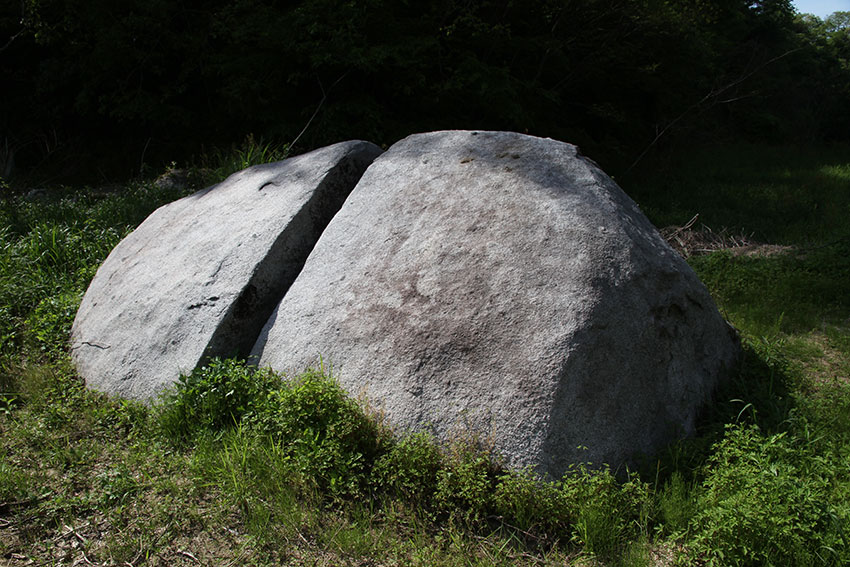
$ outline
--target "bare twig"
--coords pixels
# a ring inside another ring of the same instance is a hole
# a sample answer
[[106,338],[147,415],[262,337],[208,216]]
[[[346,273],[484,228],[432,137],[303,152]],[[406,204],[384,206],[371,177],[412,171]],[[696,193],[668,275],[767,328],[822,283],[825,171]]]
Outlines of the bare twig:
[[682,113],[671,121],[663,128],[657,131],[655,137],[644,149],[624,173],[631,171],[657,143],[667,132],[695,110],[705,110],[717,104],[727,104],[753,95],[748,95],[721,100],[719,98],[722,94],[739,85],[772,64],[802,49],[803,48],[795,48],[772,58],[727,84],[721,87],[713,89],[701,99],[689,107]]
[[783,247],[765,245],[754,240],[754,234],[734,233],[727,229],[716,232],[704,224],[695,229],[695,224],[700,215],[696,214],[684,225],[679,227],[673,226],[663,228],[659,231],[664,239],[685,258],[695,254],[709,253],[719,250],[743,250],[760,248],[764,252],[764,245],[777,251]]
[[146,142],[141,154],[140,161],[140,165],[139,174],[142,175],[144,171],[144,161],[145,155],[152,138],[150,137],[149,137]]
[[177,550],[177,554],[187,557],[197,563],[201,562],[191,553],[187,551],[181,550]]
[[68,526],[63,526],[68,530],[54,538],[54,541],[58,541],[72,535],[77,539],[83,544],[87,544],[87,540],[76,531],[78,530],[90,526],[90,523],[85,523],[75,528]]
[[289,148],[292,148],[300,138],[307,130],[319,112],[319,111],[325,102],[331,90],[351,72],[347,70],[343,75],[338,78],[329,88],[326,92],[320,81],[319,82],[320,89],[322,90],[322,98],[312,115],[301,131],[289,145]]
[[699,217],[699,213],[697,213],[683,226],[677,229],[675,233],[683,232],[683,231],[691,229]]
[[9,48],[14,41],[19,37],[24,34],[26,30],[22,29],[17,33],[10,38],[6,43],[6,44],[1,47],[0,48],[0,53],[4,52],[5,50]]

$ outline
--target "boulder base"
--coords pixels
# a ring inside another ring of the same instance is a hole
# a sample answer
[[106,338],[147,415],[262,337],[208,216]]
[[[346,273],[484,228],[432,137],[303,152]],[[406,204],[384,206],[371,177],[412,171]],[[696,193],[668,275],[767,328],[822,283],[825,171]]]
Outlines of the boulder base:
[[299,271],[320,234],[380,149],[370,143],[356,141],[337,144],[305,155],[243,170],[217,185],[159,208],[113,250],[94,278],[78,311],[72,330],[72,354],[78,370],[89,386],[113,394],[142,399],[149,398],[176,380],[181,372],[190,372],[210,356],[247,356],[262,326]]
[[509,464],[559,476],[571,463],[588,461],[618,465],[641,453],[651,453],[694,428],[695,413],[736,358],[737,342],[706,290],[686,263],[668,246],[630,198],[594,164],[569,144],[511,133],[439,132],[411,136],[393,146],[372,164],[324,233],[298,276],[264,328],[252,352],[259,365],[297,373],[322,358],[351,395],[363,395],[401,430],[430,430],[444,440],[473,431],[490,439]]

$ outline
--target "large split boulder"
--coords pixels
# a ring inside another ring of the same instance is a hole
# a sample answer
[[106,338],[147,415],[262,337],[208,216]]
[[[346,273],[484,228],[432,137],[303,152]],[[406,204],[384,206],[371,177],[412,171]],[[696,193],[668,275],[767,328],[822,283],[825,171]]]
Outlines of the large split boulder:
[[78,371],[89,386],[112,394],[141,399],[149,398],[212,356],[247,356],[266,320],[301,268],[316,241],[364,171],[381,150],[371,143],[355,141],[342,143],[276,163],[252,167],[229,177],[224,182],[159,208],[115,248],[98,271],[83,300],[72,329],[71,348]]
[[[252,353],[259,365],[295,373],[322,360],[352,395],[363,396],[401,430],[430,430],[443,440],[473,432],[488,438],[512,466],[528,466],[557,477],[574,461],[622,463],[641,453],[651,453],[678,436],[692,432],[697,412],[736,357],[736,340],[703,285],[684,261],[668,246],[630,198],[592,162],[581,156],[573,145],[518,134],[456,131],[415,135],[398,142],[372,164],[320,238],[302,270],[261,333]],[[200,302],[212,292],[193,295]]]

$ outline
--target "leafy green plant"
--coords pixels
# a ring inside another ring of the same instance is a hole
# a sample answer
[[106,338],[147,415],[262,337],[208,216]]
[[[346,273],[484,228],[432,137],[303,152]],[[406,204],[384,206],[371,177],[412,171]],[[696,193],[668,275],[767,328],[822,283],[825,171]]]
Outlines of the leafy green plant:
[[355,401],[350,398],[333,378],[315,370],[310,370],[283,383],[281,387],[270,391],[251,421],[256,430],[284,443],[301,474],[313,477],[320,488],[336,495],[357,493],[367,482],[370,465],[382,451],[389,438],[378,422],[368,417]]
[[66,291],[42,300],[28,316],[25,323],[28,337],[33,343],[33,347],[52,358],[60,357],[67,352],[67,342],[74,319],[82,297],[79,291]]
[[387,451],[376,460],[372,473],[374,481],[378,486],[384,487],[401,496],[412,501],[425,504],[433,494],[437,484],[437,476],[443,463],[439,447],[433,437],[426,433],[415,433],[403,437],[391,446]]
[[846,556],[848,544],[847,536],[850,517],[838,515],[832,501],[830,485],[835,470],[829,460],[813,452],[810,447],[796,442],[793,436],[785,432],[766,436],[755,426],[731,425],[706,466],[706,476],[697,504],[697,512],[691,523],[692,537],[689,544],[709,565],[797,565],[834,564],[836,557]]
[[445,460],[445,465],[438,471],[434,500],[436,508],[451,517],[458,516],[462,521],[475,523],[483,520],[490,513],[498,468],[490,453],[482,448],[474,439],[460,439],[449,445]]
[[259,403],[263,402],[270,388],[275,387],[279,379],[267,371],[257,371],[242,361],[231,359],[214,359],[191,373],[181,375],[174,387],[163,394],[159,402],[158,422],[165,435],[179,442],[186,441],[201,432],[214,432],[237,424],[245,415],[256,411]]
[[568,537],[570,525],[576,520],[564,499],[564,495],[556,483],[542,481],[531,469],[503,473],[499,478],[493,496],[493,511],[508,523],[522,531],[540,537],[550,536],[551,538]]
[[162,433],[178,442],[184,442],[205,434],[216,434],[234,426],[247,427],[251,435],[267,440],[281,460],[287,461],[292,473],[312,480],[322,492],[335,496],[353,494],[367,486],[371,464],[388,441],[388,434],[351,399],[333,379],[318,371],[310,370],[292,379],[287,379],[267,370],[258,370],[240,361],[228,359],[215,359],[188,375],[181,376],[177,384],[160,399],[158,411],[158,422]]

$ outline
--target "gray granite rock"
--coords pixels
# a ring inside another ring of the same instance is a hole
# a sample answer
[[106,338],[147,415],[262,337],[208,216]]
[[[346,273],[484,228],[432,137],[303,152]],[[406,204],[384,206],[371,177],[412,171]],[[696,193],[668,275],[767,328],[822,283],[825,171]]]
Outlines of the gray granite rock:
[[382,150],[367,142],[345,142],[276,163],[252,167],[228,177],[224,182],[159,208],[115,248],[98,271],[83,300],[72,329],[72,355],[79,372],[89,386],[112,394],[141,399],[149,398],[211,356],[247,356],[265,321],[298,273],[314,243],[369,164]]
[[322,360],[352,395],[363,396],[401,430],[430,430],[443,440],[475,432],[489,439],[512,467],[530,466],[557,477],[574,461],[621,463],[640,453],[652,453],[673,439],[693,431],[695,415],[737,356],[737,340],[694,273],[660,236],[631,199],[594,164],[566,143],[509,133],[455,131],[415,135],[398,142],[372,164],[318,242],[302,270],[259,337],[252,356],[260,365],[295,373]]

